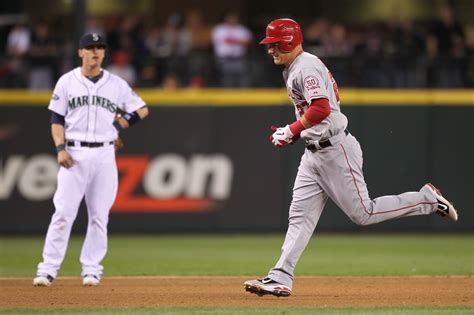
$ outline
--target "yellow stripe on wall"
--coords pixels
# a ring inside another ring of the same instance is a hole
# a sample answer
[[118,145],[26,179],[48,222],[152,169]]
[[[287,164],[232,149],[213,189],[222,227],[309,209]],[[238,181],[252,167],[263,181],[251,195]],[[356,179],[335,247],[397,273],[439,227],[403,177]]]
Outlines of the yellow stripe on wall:
[[[235,90],[225,89],[203,89],[199,90],[185,89],[170,91],[155,89],[137,89],[136,93],[142,97],[149,106],[262,106],[291,105],[285,89],[239,89]],[[340,89],[341,102],[342,106],[372,105],[377,106],[425,105],[436,106],[456,105],[465,106],[474,106],[474,89],[438,90],[405,90],[383,89],[348,89]],[[51,91],[36,92],[27,90],[0,90],[0,105],[30,105],[47,106],[51,96]]]
[[362,105],[434,105],[461,105],[474,106],[474,89],[452,90],[439,90],[435,89],[431,90],[403,90],[385,89],[375,90],[347,89],[342,91],[341,92],[341,101],[355,105],[359,104]]

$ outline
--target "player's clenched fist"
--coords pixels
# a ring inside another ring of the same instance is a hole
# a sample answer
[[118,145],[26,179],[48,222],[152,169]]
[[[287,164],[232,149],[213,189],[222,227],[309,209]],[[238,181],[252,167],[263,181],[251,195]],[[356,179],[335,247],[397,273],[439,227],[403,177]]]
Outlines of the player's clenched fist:
[[282,147],[287,144],[292,142],[293,133],[291,131],[289,125],[284,126],[286,127],[280,127],[278,128],[274,126],[271,126],[271,131],[272,129],[273,133],[270,137],[270,139],[274,146],[278,147]]
[[121,150],[124,146],[124,143],[121,137],[119,135],[116,140],[114,142],[115,150],[117,151]]
[[60,150],[62,151],[58,152],[57,157],[58,163],[63,167],[68,168],[72,167],[74,163],[70,154],[65,150]]

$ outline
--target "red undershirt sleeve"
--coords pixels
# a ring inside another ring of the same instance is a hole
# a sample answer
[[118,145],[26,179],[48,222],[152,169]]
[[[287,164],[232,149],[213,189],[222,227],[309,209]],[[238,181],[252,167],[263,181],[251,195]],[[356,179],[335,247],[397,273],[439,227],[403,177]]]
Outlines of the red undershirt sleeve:
[[[302,117],[308,123],[313,126],[319,123],[325,119],[330,113],[330,107],[328,99],[324,98],[319,98],[312,101],[310,105],[307,110]],[[290,129],[293,134],[296,135],[298,134],[306,128],[301,121],[301,118],[290,125]]]

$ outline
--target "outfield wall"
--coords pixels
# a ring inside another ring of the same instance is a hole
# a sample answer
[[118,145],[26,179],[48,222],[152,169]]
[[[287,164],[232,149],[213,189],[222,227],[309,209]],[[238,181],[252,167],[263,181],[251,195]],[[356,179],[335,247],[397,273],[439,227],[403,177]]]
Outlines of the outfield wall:
[[[123,133],[125,148],[118,153],[117,160],[120,173],[120,190],[110,216],[109,231],[114,232],[256,232],[285,231],[292,186],[303,147],[301,143],[277,150],[267,141],[271,125],[283,125],[294,119],[293,109],[288,104],[284,90],[206,91],[163,92],[138,91],[150,105],[150,116],[146,121]],[[460,222],[451,224],[436,216],[403,219],[368,227],[356,227],[333,203],[328,203],[318,226],[321,231],[472,231],[474,220],[472,208],[474,201],[474,146],[472,126],[474,120],[473,91],[348,91],[341,93],[343,112],[349,117],[349,130],[360,140],[364,153],[364,170],[371,197],[417,190],[428,180],[438,185],[460,210]],[[46,106],[50,93],[37,94],[21,91],[0,91],[0,233],[45,233],[53,210],[51,199],[54,192],[57,168],[53,144],[50,136],[49,115]],[[83,204],[73,231],[83,231],[87,223],[87,215]]]

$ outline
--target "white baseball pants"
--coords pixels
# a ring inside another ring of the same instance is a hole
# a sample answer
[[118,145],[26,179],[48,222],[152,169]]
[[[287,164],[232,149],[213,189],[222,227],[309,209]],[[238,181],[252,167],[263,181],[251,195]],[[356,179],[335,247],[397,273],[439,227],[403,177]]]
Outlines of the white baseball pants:
[[113,145],[107,145],[103,147],[92,148],[84,147],[68,147],[67,150],[72,157],[74,164],[71,168],[67,169],[63,167],[59,168],[57,188],[53,200],[55,207],[55,212],[52,217],[48,230],[43,251],[43,261],[38,266],[38,274],[48,274],[55,278],[65,255],[72,227],[82,200],[85,196],[88,214],[88,226],[80,257],[80,261],[82,265],[82,275],[91,274],[101,277],[104,268],[100,264],[105,256],[107,249],[107,226],[109,213],[116,196],[118,184],[118,174],[115,159],[115,150]]

